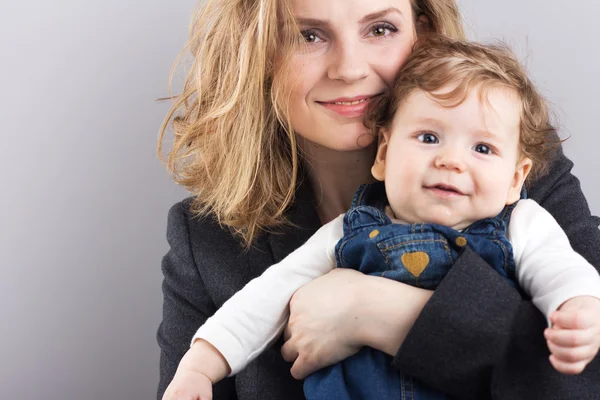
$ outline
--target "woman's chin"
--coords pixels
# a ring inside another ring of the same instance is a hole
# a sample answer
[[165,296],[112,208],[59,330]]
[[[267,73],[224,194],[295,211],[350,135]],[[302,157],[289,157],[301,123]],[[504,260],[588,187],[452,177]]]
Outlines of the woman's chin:
[[369,149],[371,148],[375,141],[372,135],[364,133],[365,134],[349,135],[329,136],[325,138],[310,138],[302,137],[299,141],[300,146],[306,150],[312,149],[321,151],[326,150],[341,152],[352,152]]

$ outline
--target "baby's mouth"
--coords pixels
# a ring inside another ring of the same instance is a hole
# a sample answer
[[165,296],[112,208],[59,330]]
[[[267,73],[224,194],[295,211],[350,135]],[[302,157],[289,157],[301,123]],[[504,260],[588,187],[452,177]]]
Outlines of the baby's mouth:
[[454,195],[465,195],[464,193],[454,186],[445,184],[434,184],[436,185],[426,186],[424,187],[439,194]]

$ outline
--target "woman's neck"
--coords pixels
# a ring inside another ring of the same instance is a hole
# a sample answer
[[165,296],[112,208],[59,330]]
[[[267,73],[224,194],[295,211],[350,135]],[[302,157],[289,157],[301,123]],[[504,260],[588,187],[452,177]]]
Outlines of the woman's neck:
[[375,153],[374,145],[355,151],[337,151],[326,148],[305,140],[301,140],[300,146],[304,156],[305,164],[309,179],[315,195],[317,211],[323,225],[345,212],[350,208],[353,196],[360,184],[369,183],[375,181],[370,172]]

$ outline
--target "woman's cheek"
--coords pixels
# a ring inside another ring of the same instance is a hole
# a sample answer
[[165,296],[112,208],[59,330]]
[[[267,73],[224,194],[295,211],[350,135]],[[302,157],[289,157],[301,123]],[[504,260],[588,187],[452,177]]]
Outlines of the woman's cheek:
[[[381,48],[379,53],[376,59],[383,60],[388,60],[390,62],[380,65],[381,70],[380,74],[388,86],[392,87],[399,72],[412,52],[412,49],[414,45],[414,39],[412,38],[409,40],[401,41],[400,43],[396,42]],[[396,54],[395,58],[390,57],[391,54]]]

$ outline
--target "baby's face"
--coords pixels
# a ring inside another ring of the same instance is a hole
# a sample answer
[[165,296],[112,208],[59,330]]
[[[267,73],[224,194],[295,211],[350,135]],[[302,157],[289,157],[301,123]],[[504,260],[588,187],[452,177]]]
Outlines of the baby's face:
[[523,182],[531,166],[531,160],[520,158],[519,149],[520,103],[516,93],[507,89],[494,88],[487,91],[487,101],[480,101],[479,89],[472,90],[462,104],[454,107],[445,107],[422,90],[414,90],[400,107],[395,115],[390,132],[384,132],[372,172],[377,179],[384,179],[390,205],[397,218],[407,223],[433,223],[463,229],[479,219],[496,216],[505,206],[518,200]]

